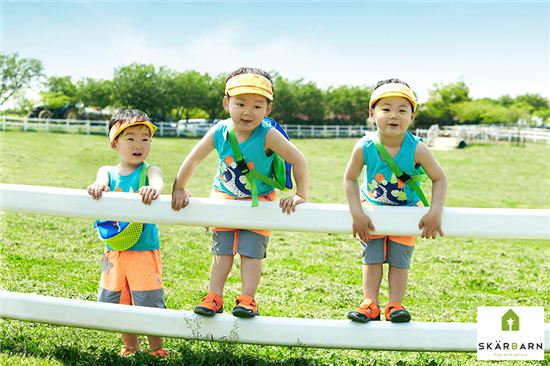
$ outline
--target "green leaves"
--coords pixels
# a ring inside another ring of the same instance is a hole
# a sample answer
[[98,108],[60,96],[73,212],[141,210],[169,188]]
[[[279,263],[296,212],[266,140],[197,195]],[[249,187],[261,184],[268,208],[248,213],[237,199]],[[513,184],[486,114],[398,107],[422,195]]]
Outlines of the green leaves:
[[1,69],[0,82],[0,106],[11,98],[18,92],[30,85],[32,81],[37,80],[42,76],[43,66],[41,61],[31,58],[22,58],[16,53],[10,54],[0,53],[0,65]]

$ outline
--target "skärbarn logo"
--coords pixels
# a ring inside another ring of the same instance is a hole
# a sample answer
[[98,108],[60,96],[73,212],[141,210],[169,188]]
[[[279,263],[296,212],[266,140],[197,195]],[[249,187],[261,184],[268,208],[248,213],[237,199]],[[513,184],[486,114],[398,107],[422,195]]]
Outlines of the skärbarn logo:
[[544,360],[544,307],[479,307],[478,312],[477,335],[477,350],[478,360]]

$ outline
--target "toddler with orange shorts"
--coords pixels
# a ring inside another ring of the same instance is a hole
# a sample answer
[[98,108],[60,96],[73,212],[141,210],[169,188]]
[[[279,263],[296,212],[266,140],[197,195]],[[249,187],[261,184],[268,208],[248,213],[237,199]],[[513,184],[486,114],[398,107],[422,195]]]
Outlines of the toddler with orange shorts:
[[[111,146],[119,155],[119,163],[114,166],[103,166],[98,170],[95,182],[86,189],[93,199],[100,199],[103,192],[135,192],[141,195],[143,204],[149,204],[160,196],[164,186],[161,170],[156,166],[147,164],[145,160],[149,154],[153,135],[157,127],[153,124],[145,113],[135,109],[127,109],[119,112],[111,119],[109,135]],[[145,223],[137,241],[127,250],[117,250],[107,243],[101,261],[102,268],[98,298],[98,302],[165,308],[165,302],[162,281],[162,266],[158,230],[155,224]],[[140,351],[138,336],[134,334],[122,334],[124,346],[119,354],[127,356]],[[151,356],[167,357],[168,353],[162,346],[162,338],[155,336],[148,336]],[[117,221],[112,226],[119,226]]]

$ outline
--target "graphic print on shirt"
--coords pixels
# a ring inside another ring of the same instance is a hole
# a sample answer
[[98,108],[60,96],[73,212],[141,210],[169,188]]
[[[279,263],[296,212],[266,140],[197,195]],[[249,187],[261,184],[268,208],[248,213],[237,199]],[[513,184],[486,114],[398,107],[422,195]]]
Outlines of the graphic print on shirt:
[[[221,161],[219,168],[219,177],[225,189],[226,189],[237,197],[241,198],[250,197],[251,193],[249,184],[245,176],[241,172],[235,160],[232,156],[226,156],[223,161]],[[254,169],[254,164],[251,162],[247,162],[248,169]]]
[[378,173],[368,185],[368,197],[374,201],[389,205],[407,205],[407,195],[404,190],[405,184],[400,180],[396,176],[393,172],[389,183],[382,173]]

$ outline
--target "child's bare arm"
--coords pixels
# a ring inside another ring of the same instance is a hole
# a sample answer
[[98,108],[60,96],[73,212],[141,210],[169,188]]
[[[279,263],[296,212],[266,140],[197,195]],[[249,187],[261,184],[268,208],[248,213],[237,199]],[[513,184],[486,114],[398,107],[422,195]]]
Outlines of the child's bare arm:
[[431,238],[435,239],[439,232],[440,237],[444,235],[441,226],[441,215],[444,204],[447,186],[447,178],[442,168],[426,145],[420,141],[415,151],[415,162],[421,165],[432,182],[432,196],[429,210],[427,214],[423,216],[419,223],[419,229],[422,229],[421,237],[425,238]]
[[108,166],[103,166],[98,169],[96,176],[96,180],[92,184],[87,187],[87,191],[89,195],[91,195],[93,199],[100,199],[103,192],[107,192],[111,189],[109,187],[109,183]]
[[296,146],[284,138],[279,132],[274,129],[270,129],[266,136],[266,147],[279,155],[285,160],[293,165],[294,175],[296,186],[296,193],[294,196],[281,199],[280,206],[283,212],[289,214],[295,211],[297,205],[306,201],[308,194],[308,190],[309,186],[308,181],[307,163],[304,156]]
[[344,189],[352,218],[352,229],[354,237],[359,237],[361,241],[365,242],[369,240],[369,232],[375,230],[374,226],[369,216],[364,213],[360,197],[358,182],[359,175],[360,175],[364,165],[363,156],[363,145],[361,139],[355,146],[345,171],[343,181]]
[[154,200],[158,198],[162,193],[164,186],[161,169],[156,166],[150,166],[147,171],[147,175],[149,183],[147,186],[140,187],[137,192],[142,196],[142,203],[149,205]]
[[200,141],[196,144],[185,158],[179,169],[178,173],[173,185],[172,198],[172,208],[177,211],[187,206],[190,195],[185,189],[190,178],[193,174],[198,164],[199,164],[211,153],[214,148],[214,127],[212,127]]

